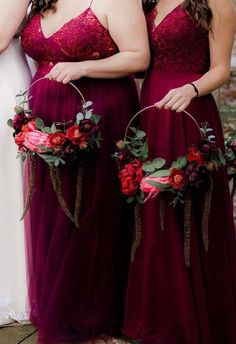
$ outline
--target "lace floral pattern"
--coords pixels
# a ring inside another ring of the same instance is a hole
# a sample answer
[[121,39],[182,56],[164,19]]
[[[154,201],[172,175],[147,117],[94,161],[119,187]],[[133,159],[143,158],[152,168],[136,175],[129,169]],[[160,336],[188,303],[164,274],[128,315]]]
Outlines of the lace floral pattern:
[[[42,28],[40,15],[34,16],[23,32],[22,35],[22,45],[26,53],[43,65],[50,63],[50,67],[55,62],[93,60],[105,58],[110,56],[118,52],[118,47],[112,39],[107,29],[101,24],[91,8],[89,8],[76,17],[66,23],[53,34],[46,38]],[[29,37],[33,37],[32,41]]]
[[161,21],[159,25],[155,26],[155,19],[158,14],[155,9],[151,11],[147,14],[147,21],[149,30],[152,53],[153,58],[151,68],[158,71],[178,72],[205,73],[209,68],[209,50],[208,33],[203,30],[194,20],[190,18],[186,11],[180,6],[178,6]]

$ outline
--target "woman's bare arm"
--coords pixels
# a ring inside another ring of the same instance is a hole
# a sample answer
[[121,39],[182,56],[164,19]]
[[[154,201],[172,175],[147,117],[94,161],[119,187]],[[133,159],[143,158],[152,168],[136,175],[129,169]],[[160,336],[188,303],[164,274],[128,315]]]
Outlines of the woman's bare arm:
[[112,38],[120,50],[117,54],[107,58],[99,60],[90,60],[81,62],[63,63],[58,63],[51,71],[48,76],[51,79],[64,83],[84,77],[99,78],[112,78],[121,77],[129,74],[135,72],[146,70],[149,64],[149,60],[150,56],[146,23],[144,15],[140,6],[139,0],[112,0],[114,1],[101,0],[100,2],[106,10],[106,19],[107,27]]
[[8,1],[4,0],[0,0],[0,53],[4,51],[8,46],[12,38],[13,38],[24,19],[26,15],[27,8],[29,3],[29,0],[12,0]]
[[[228,80],[230,73],[230,66],[232,49],[236,27],[236,19],[235,8],[232,0],[210,0],[209,3],[213,14],[212,29],[209,34],[210,56],[210,70],[197,80],[192,80],[199,92],[199,96],[208,94],[222,85]],[[160,101],[156,103],[157,107],[162,108],[162,107],[180,112],[185,109],[196,95],[196,93],[192,85],[187,84],[182,87],[172,90]]]

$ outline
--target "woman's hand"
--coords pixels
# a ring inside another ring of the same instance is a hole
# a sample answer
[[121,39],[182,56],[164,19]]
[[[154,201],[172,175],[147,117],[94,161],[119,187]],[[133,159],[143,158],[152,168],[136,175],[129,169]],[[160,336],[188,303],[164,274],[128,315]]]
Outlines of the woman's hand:
[[165,109],[169,109],[173,111],[180,112],[184,111],[190,103],[193,98],[197,95],[195,90],[193,86],[189,84],[187,84],[183,86],[178,88],[172,89],[167,93],[165,97],[155,104],[156,107],[160,109],[164,108]]
[[85,76],[84,62],[60,62],[62,63],[57,63],[45,77],[49,79],[50,80],[52,80],[66,84],[73,80],[77,80],[84,76]]

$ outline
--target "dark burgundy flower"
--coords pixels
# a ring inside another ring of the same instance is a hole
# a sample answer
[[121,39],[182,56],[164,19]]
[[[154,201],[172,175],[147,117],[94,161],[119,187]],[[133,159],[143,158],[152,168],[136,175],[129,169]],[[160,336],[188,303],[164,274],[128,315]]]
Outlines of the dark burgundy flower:
[[93,134],[96,129],[97,126],[96,125],[94,121],[90,119],[84,119],[80,121],[79,126],[79,131],[82,133],[86,134],[90,136]]
[[27,117],[24,113],[20,113],[15,115],[14,116],[12,122],[14,130],[18,132],[21,131],[22,125],[26,123],[27,119]]
[[[209,185],[209,173],[211,173],[211,170],[207,170],[208,168],[208,165],[205,169],[205,166],[200,166],[195,164],[195,163],[191,163],[186,166],[185,173],[187,181],[187,184],[193,186],[197,188],[202,187],[207,188]],[[213,167],[214,166],[210,166],[209,164],[209,167]]]
[[201,140],[199,144],[198,145],[199,151],[204,154],[207,154],[211,152],[211,142],[207,140]]

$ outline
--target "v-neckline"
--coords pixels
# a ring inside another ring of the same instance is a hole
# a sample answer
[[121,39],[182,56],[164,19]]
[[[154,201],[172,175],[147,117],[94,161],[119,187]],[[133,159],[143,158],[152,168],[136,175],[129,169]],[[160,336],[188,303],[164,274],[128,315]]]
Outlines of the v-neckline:
[[155,21],[155,20],[158,15],[158,13],[157,9],[154,9],[156,15],[155,16],[153,24],[154,24],[154,28],[157,29],[161,24],[162,26],[162,23],[166,21],[166,19],[180,7],[183,5],[183,2],[181,3],[175,7],[168,13],[163,18],[156,26]]
[[91,11],[92,11],[90,7],[89,7],[74,17],[70,19],[57,29],[55,32],[48,36],[45,35],[44,31],[40,14],[38,15],[39,17],[39,23],[42,35],[47,40],[51,39],[53,37],[59,32],[66,26],[70,23],[77,19],[81,16],[85,14],[86,12]]

